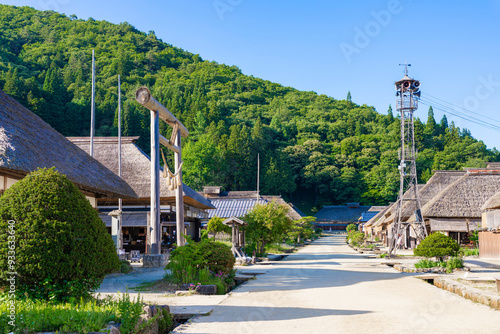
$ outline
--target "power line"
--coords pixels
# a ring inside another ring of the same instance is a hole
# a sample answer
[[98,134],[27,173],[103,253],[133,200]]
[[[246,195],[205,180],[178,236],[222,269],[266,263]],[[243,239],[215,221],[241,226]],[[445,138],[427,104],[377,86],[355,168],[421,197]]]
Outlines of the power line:
[[500,132],[500,126],[495,125],[479,119],[472,118],[468,115],[459,111],[453,109],[441,103],[424,98],[420,98],[420,102],[425,105],[431,106],[436,109],[440,110],[446,114],[450,114],[454,116],[477,125],[485,127],[495,131]]
[[476,112],[474,112],[463,107],[446,101],[439,98],[433,96],[427,93],[423,94],[428,100],[432,101],[433,99],[441,102],[446,105],[447,104],[454,107],[454,108],[449,107],[454,110],[457,110],[457,108],[463,110],[467,113],[476,115],[483,118],[493,121],[500,124],[500,121],[496,119],[492,118]]

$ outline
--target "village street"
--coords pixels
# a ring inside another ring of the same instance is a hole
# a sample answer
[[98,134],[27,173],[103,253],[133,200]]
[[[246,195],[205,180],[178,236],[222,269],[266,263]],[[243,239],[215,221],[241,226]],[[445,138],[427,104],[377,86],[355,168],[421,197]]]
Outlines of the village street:
[[198,317],[176,329],[175,333],[309,333],[500,333],[500,312],[440,289],[421,280],[381,264],[381,259],[369,259],[351,250],[345,243],[345,236],[328,236],[320,239],[280,262],[269,266],[253,266],[268,271],[233,291],[230,296],[215,307],[211,315]]

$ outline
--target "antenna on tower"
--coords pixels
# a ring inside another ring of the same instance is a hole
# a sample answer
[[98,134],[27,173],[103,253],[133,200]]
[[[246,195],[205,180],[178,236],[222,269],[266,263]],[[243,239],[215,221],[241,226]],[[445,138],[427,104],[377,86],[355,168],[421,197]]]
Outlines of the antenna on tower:
[[[401,126],[401,145],[399,153],[400,163],[398,167],[400,174],[400,188],[396,205],[394,223],[392,229],[392,233],[389,237],[389,257],[399,248],[412,248],[427,236],[427,232],[421,211],[421,206],[418,189],[416,162],[417,154],[415,147],[414,122],[413,112],[418,108],[418,97],[420,97],[420,81],[408,78],[408,66],[412,65],[405,62],[400,66],[405,66],[405,77],[395,83],[397,100],[397,108],[400,112]],[[409,222],[412,215],[416,216],[414,222]]]
[[399,64],[399,66],[405,66],[405,76],[408,76],[408,67],[412,65],[410,64],[408,64],[405,60],[405,63],[403,64]]

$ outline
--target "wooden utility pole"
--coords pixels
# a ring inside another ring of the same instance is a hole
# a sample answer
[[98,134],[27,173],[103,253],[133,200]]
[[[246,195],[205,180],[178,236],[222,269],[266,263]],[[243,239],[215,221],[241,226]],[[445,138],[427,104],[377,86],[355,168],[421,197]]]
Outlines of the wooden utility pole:
[[92,50],[92,82],[91,103],[91,118],[90,139],[90,156],[94,157],[93,156],[93,141],[94,137],[95,121],[95,63],[94,50]]

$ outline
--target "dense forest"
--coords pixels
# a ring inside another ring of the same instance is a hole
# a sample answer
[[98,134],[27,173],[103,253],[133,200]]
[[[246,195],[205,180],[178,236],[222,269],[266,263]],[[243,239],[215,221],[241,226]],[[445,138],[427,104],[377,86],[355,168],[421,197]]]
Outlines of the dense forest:
[[[31,8],[0,5],[0,87],[66,136],[88,136],[90,127],[91,73],[91,55],[94,48],[96,56],[96,135],[101,136],[117,136],[117,76],[121,75],[123,125],[122,130],[124,136],[140,136],[138,143],[144,151],[149,152],[149,112],[135,102],[134,95],[136,88],[147,85],[155,97],[183,122],[190,132],[183,145],[185,183],[198,191],[205,185],[221,185],[227,190],[256,190],[257,154],[261,161],[260,187],[262,194],[280,194],[308,213],[324,205],[357,202],[368,204],[384,204],[395,199],[399,185],[398,158],[400,119],[390,107],[382,113],[367,105],[353,102],[346,86],[346,99],[337,99],[312,92],[306,92],[243,74],[237,67],[205,61],[199,56],[165,43],[151,31],[145,34],[127,23],[116,24],[92,19],[84,20],[50,11],[42,12]],[[431,177],[431,170],[484,166],[485,161],[497,161],[500,157],[498,150],[488,150],[483,142],[474,139],[469,131],[448,123],[446,116],[437,123],[431,107],[424,122],[416,119],[415,127],[418,155],[419,181],[424,182]],[[168,138],[170,128],[163,123],[160,130]],[[426,114],[422,109],[417,114]]]

